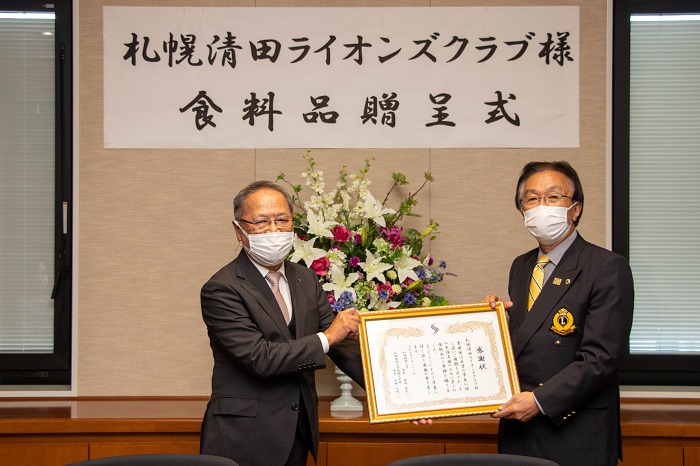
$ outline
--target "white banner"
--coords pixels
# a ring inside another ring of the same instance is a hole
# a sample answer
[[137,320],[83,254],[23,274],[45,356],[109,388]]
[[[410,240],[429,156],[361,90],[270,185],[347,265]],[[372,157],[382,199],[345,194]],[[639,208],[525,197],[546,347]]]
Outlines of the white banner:
[[104,7],[104,145],[108,148],[454,148],[487,147],[579,147],[579,12],[576,6],[557,7],[293,8]]

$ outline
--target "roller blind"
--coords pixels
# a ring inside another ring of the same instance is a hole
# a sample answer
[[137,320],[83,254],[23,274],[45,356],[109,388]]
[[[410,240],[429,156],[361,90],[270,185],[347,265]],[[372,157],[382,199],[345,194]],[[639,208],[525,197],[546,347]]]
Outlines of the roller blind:
[[51,14],[28,14],[6,13],[0,12],[0,353],[51,353],[53,349],[54,328],[52,292],[54,263],[55,147],[55,57],[55,16]]
[[629,255],[635,282],[635,313],[629,348],[632,353],[680,354],[700,352],[700,16],[649,16],[637,15],[631,17],[630,60],[630,191]]

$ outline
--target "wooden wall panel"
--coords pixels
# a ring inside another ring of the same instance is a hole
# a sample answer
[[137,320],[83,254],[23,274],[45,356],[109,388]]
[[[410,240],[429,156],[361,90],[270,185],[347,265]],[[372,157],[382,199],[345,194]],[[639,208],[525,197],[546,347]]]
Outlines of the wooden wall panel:
[[666,447],[660,446],[632,446],[628,447],[623,447],[623,461],[617,463],[621,466],[685,466],[689,466],[688,463],[684,463],[683,452],[683,448],[670,446]]
[[684,466],[700,466],[700,447],[684,447]]
[[200,446],[198,442],[125,442],[91,442],[90,447],[90,459],[118,456],[142,454],[199,454]]
[[0,464],[9,466],[13,465],[32,466],[63,466],[67,464],[82,461],[89,459],[89,447],[88,443],[35,443],[0,443]]

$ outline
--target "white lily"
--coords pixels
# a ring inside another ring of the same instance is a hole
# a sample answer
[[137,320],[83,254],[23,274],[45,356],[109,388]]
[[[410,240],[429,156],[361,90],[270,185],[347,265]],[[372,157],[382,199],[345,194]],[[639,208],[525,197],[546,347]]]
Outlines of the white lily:
[[326,291],[333,291],[336,298],[339,298],[344,291],[350,292],[354,301],[356,298],[356,293],[352,286],[357,281],[359,277],[358,273],[354,272],[345,276],[343,269],[337,265],[332,264],[330,268],[330,282],[324,283],[321,287]]
[[293,242],[293,249],[294,251],[289,260],[293,262],[298,262],[303,259],[308,268],[314,260],[324,257],[327,251],[313,247],[317,237],[314,237],[307,241],[303,241],[296,235]]
[[375,257],[370,250],[366,250],[366,262],[360,262],[359,265],[366,273],[366,280],[369,281],[376,279],[382,283],[386,283],[386,279],[383,273],[384,272],[392,267],[392,266],[381,261],[382,257]]
[[406,278],[410,278],[415,281],[419,279],[417,275],[413,269],[418,266],[422,265],[420,261],[413,259],[410,255],[410,251],[406,247],[402,247],[402,255],[400,259],[394,263],[394,268],[398,275],[399,283],[403,283]]
[[368,305],[368,309],[376,310],[380,310],[395,309],[401,304],[401,302],[395,301],[388,301],[381,299],[376,296],[370,296],[370,300]]
[[325,237],[332,238],[333,236],[331,229],[335,224],[335,222],[325,221],[322,217],[318,215],[312,210],[308,210],[307,214],[308,228],[308,234],[312,236]]
[[386,223],[383,214],[393,214],[396,212],[392,209],[386,208],[373,197],[371,193],[367,192],[364,208],[366,218],[372,219],[374,222],[383,227],[386,227]]

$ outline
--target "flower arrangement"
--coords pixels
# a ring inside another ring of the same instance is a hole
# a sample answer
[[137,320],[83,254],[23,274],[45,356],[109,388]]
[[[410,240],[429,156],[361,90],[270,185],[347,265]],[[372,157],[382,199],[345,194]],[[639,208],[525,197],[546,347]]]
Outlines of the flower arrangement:
[[282,172],[276,180],[288,183],[293,189],[295,239],[289,260],[306,265],[316,272],[335,312],[354,306],[358,310],[376,310],[415,307],[427,307],[448,304],[444,297],[434,294],[434,285],[442,280],[446,274],[446,263],[421,254],[424,242],[435,239],[439,224],[431,219],[422,231],[401,228],[400,223],[406,217],[419,217],[411,211],[417,203],[416,196],[427,183],[433,181],[431,174],[426,172],[424,182],[417,191],[408,195],[395,210],[386,206],[389,194],[397,187],[409,184],[403,173],[392,173],[394,183],[381,203],[370,193],[371,180],[367,177],[372,159],[367,159],[363,168],[356,174],[348,174],[343,166],[339,172],[340,178],[332,191],[326,192],[323,172],[316,169],[315,161],[308,152],[304,157],[309,164],[302,174],[304,186],[311,191],[310,199],[302,204],[299,197],[303,185],[292,185]]

